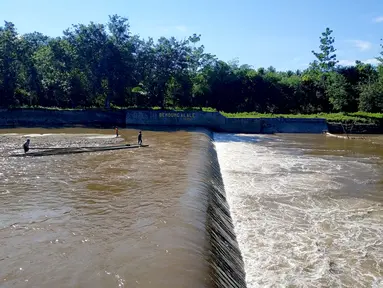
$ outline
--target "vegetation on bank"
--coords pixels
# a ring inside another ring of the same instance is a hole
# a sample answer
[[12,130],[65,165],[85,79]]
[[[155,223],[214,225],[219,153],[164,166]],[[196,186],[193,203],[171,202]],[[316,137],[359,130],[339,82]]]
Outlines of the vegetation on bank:
[[158,106],[151,107],[143,106],[135,106],[123,107],[112,105],[108,108],[95,106],[85,107],[68,108],[52,106],[45,107],[43,106],[33,106],[26,105],[22,106],[9,106],[8,109],[30,109],[53,110],[59,111],[64,110],[72,111],[81,110],[90,110],[94,109],[99,110],[105,109],[106,110],[154,110],[152,111],[158,110],[181,111],[194,111],[213,112],[217,112],[217,110],[213,108],[207,107],[166,107],[162,108]]
[[184,40],[162,37],[157,41],[142,38],[132,33],[127,19],[113,14],[105,25],[95,23],[74,25],[59,37],[52,38],[37,32],[19,35],[13,23],[7,21],[0,29],[0,108],[23,107],[48,107],[52,109],[100,108],[125,109],[120,106],[132,109],[157,109],[219,111],[227,117],[320,117],[332,122],[381,123],[383,108],[383,50],[377,58],[380,64],[375,66],[357,61],[354,66],[339,66],[336,57],[335,40],[332,36],[333,31],[327,27],[322,34],[318,51],[311,51],[316,58],[304,71],[277,71],[272,67],[255,69],[248,65],[239,65],[236,61],[225,62],[206,52],[203,45],[199,45],[200,35],[195,34]]
[[306,114],[264,114],[253,112],[248,113],[222,113],[224,116],[232,118],[273,118],[277,117],[288,118],[321,118],[325,119],[330,123],[337,123],[370,124],[381,125],[383,122],[383,114],[381,113],[356,112],[352,113],[328,113]]
[[[328,123],[359,124],[366,124],[383,125],[383,113],[356,112],[350,113],[346,113],[342,112],[338,113],[328,113],[306,114],[275,114],[267,113],[249,112],[229,113],[218,111],[224,116],[230,118],[319,118],[326,119]],[[100,107],[65,108],[53,107],[44,107],[38,106],[34,107],[26,106],[14,107],[16,109],[35,109],[50,110],[61,111],[65,110],[69,111],[73,111],[86,109],[89,110],[93,109],[100,110]],[[191,111],[214,112],[218,112],[217,110],[209,107],[194,107],[186,108],[176,107],[174,108],[166,108],[163,110],[174,111],[179,111],[186,112]],[[109,111],[118,110],[160,110],[163,108],[156,106],[158,107],[112,107],[108,109]]]

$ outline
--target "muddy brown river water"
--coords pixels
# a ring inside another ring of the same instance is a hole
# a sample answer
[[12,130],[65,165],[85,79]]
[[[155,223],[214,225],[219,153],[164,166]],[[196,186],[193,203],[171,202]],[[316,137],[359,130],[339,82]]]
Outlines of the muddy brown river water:
[[[172,133],[154,132],[144,132],[144,144],[150,144],[148,148],[41,157],[0,157],[0,287],[209,287],[209,278],[205,222],[206,218],[206,204],[201,201],[202,195],[188,195],[187,191],[193,183],[189,171],[193,165],[197,168],[198,156],[199,135],[183,132]],[[31,147],[93,146],[126,142],[136,143],[137,131],[119,131],[123,138],[115,139],[113,130],[64,129],[58,130],[25,129],[1,131],[2,155],[21,153],[20,146],[28,135],[31,140]]]
[[[201,132],[167,132],[143,131],[143,143],[151,146],[134,149],[36,157],[7,157],[22,152],[21,146],[28,136],[31,140],[31,148],[101,146],[136,142],[137,130],[120,129],[121,137],[115,138],[113,130],[74,128],[61,129],[0,129],[0,287],[213,287],[217,284],[212,276],[210,238],[207,225],[208,196],[219,175],[206,173],[207,169],[217,170],[217,164],[210,162],[206,149],[211,139]],[[217,152],[239,246],[243,254],[247,287],[382,287],[383,283],[383,155],[381,138],[372,136],[370,141],[358,140],[330,139],[322,135],[244,135],[214,134]],[[223,241],[222,247],[216,245],[216,252],[229,245]],[[221,239],[219,228],[215,239]]]

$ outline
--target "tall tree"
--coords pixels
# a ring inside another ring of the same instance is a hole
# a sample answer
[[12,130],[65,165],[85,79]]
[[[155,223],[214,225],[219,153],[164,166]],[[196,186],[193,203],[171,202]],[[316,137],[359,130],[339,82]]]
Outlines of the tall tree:
[[312,52],[317,59],[319,66],[319,67],[323,72],[327,72],[333,70],[338,62],[336,59],[336,53],[335,55],[336,50],[334,47],[335,38],[330,35],[334,32],[330,28],[326,28],[326,30],[321,34],[320,39],[320,52],[318,52],[312,51]]
[[[383,44],[380,44],[381,50],[379,54],[381,56],[376,57],[376,59],[381,63],[379,64],[383,64]],[[379,39],[382,41],[383,39]]]
[[1,76],[0,106],[5,106],[17,104],[15,94],[17,88],[18,76],[18,72],[20,68],[19,58],[18,43],[19,41],[17,32],[14,23],[5,21],[5,25],[0,31],[0,78]]

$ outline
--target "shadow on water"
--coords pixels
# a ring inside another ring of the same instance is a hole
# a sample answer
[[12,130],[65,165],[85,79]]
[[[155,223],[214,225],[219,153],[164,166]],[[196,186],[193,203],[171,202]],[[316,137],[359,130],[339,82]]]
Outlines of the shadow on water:
[[229,207],[227,202],[221,173],[216,151],[210,133],[205,133],[210,137],[203,136],[200,140],[206,143],[205,148],[200,150],[202,158],[206,164],[204,173],[201,173],[201,181],[209,193],[207,217],[207,231],[210,244],[210,256],[211,274],[216,287],[246,287],[244,265],[240,250],[239,249],[230,213]]

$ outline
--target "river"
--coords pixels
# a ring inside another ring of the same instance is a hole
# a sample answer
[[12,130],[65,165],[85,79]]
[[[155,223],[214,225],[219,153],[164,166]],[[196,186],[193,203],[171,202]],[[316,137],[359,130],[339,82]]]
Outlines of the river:
[[31,147],[94,146],[115,144],[124,142],[137,143],[137,130],[120,130],[121,138],[115,138],[113,130],[67,129],[14,129],[1,131],[0,169],[0,287],[210,287],[210,282],[205,223],[206,219],[206,201],[203,194],[208,191],[197,190],[187,194],[196,178],[191,177],[191,170],[198,168],[199,148],[201,135],[183,132],[166,133],[160,132],[143,132],[144,144],[150,144],[148,148],[40,157],[6,157],[13,153],[22,153],[21,146],[28,136],[31,140]]
[[[22,153],[20,147],[28,136],[31,140],[31,147],[102,146],[136,142],[137,130],[121,129],[119,138],[114,137],[114,130],[73,128],[60,129],[0,129],[0,287],[215,287],[221,285],[242,287],[240,265],[241,259],[229,254],[236,250],[222,196],[218,163],[213,163],[209,147],[211,139],[202,132],[175,132],[143,131],[143,140],[149,147],[123,150],[35,157],[8,157],[15,153]],[[383,260],[383,210],[382,151],[379,144],[358,140],[329,139],[321,135],[244,135],[214,134],[220,168],[237,239],[244,261],[247,287],[373,287],[382,283]],[[229,275],[222,281],[213,276],[217,272]],[[216,203],[209,206],[208,201]]]
[[326,137],[322,135],[242,135],[216,134],[215,138],[218,157],[235,231],[245,265],[247,287],[383,287],[383,154],[381,137],[372,137],[368,140],[351,140]]

